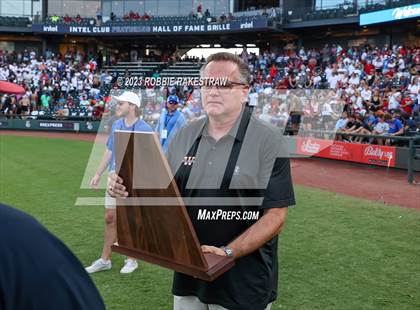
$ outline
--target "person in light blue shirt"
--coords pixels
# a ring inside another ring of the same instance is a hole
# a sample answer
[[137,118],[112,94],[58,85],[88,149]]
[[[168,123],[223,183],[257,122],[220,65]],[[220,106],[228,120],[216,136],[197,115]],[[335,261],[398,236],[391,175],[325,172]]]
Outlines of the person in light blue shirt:
[[167,153],[169,143],[175,135],[187,122],[185,117],[182,112],[178,108],[179,102],[179,98],[175,95],[170,95],[167,99],[166,108],[163,109],[159,120],[156,126],[155,130],[159,136],[160,142],[165,153]]
[[347,116],[347,112],[344,111],[341,118],[337,120],[335,127],[335,131],[342,131],[346,127],[348,120]]
[[111,131],[106,144],[108,150],[112,153],[112,157],[109,164],[109,171],[115,171],[115,153],[114,149],[115,137],[115,131],[120,130],[124,131],[141,132],[153,132],[152,128],[144,121],[138,118],[137,118],[131,123],[125,118],[120,118],[114,122],[112,126]]
[[[139,118],[140,114],[140,108],[141,104],[139,96],[133,92],[126,91],[120,96],[114,97],[117,101],[116,113],[119,118],[112,125],[106,145],[106,149],[104,155],[97,171],[90,182],[90,186],[94,188],[98,186],[102,174],[107,168],[111,174],[115,169],[115,131],[120,130],[136,132],[153,132],[152,128],[145,122]],[[110,197],[106,193],[105,200],[105,221],[104,242],[101,257],[92,263],[86,270],[88,273],[92,273],[111,269],[111,247],[116,240],[116,202],[114,198]],[[130,273],[138,268],[138,262],[133,258],[128,258],[119,273]]]

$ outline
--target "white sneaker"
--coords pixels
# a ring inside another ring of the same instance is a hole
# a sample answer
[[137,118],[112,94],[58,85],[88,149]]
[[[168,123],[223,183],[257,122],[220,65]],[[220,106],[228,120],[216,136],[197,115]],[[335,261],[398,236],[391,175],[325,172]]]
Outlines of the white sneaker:
[[137,260],[133,259],[126,259],[124,265],[120,271],[120,273],[125,274],[131,273],[132,272],[138,268],[138,265]]
[[93,273],[101,271],[110,270],[112,266],[111,261],[109,260],[105,260],[101,258],[99,258],[99,259],[93,262],[91,266],[85,268],[85,270],[89,273]]

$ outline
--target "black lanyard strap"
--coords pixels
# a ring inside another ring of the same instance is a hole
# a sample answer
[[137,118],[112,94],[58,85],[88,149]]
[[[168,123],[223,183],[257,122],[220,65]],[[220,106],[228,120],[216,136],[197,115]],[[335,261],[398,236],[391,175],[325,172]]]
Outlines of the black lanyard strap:
[[245,105],[242,117],[237,131],[235,140],[233,145],[223,178],[221,185],[221,190],[228,190],[232,179],[235,168],[242,146],[243,142],[249,123],[252,113],[252,107]]
[[[252,113],[252,107],[245,105],[245,106],[235,139],[226,168],[222,181],[221,188],[215,191],[229,192],[229,188],[235,168],[240,152],[242,146],[242,142],[245,136]],[[202,134],[204,127],[198,136],[194,143],[190,149],[184,157],[184,160],[177,172],[175,176],[179,190],[188,196],[193,195],[196,189],[186,190],[187,183],[193,166],[192,164],[185,164],[185,162],[189,160],[194,161],[196,155],[198,150],[201,139]]]

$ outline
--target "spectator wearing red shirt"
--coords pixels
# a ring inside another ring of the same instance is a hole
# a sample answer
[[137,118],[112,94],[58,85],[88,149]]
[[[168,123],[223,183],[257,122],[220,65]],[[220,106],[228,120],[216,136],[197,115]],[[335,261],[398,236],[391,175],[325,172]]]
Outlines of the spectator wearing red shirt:
[[275,64],[273,64],[270,69],[270,70],[269,74],[272,79],[274,79],[276,76],[278,72],[277,67],[276,68]]
[[386,78],[392,79],[394,75],[394,71],[395,70],[391,69],[390,70],[389,69],[385,75],[385,77],[388,77]]
[[71,23],[72,22],[72,18],[67,14],[66,14],[63,19],[64,22],[67,23]]
[[308,67],[311,71],[312,72],[313,72],[317,64],[317,60],[315,58],[311,58],[308,63]]
[[80,15],[81,14],[77,14],[76,18],[75,19],[76,24],[77,23],[81,23],[82,19]]
[[407,115],[405,116],[411,116],[413,107],[413,103],[414,103],[413,99],[407,94],[401,101],[400,106],[401,110]]
[[373,74],[374,70],[375,72],[375,67],[373,65],[370,61],[367,61],[364,66],[364,72],[369,75]]
[[277,89],[288,89],[289,82],[287,76],[284,76],[277,84]]
[[40,78],[44,86],[47,82],[48,82],[49,78],[48,74],[44,71],[41,76],[41,78]]
[[402,46],[401,45],[398,49],[398,53],[402,56],[405,57],[407,54],[407,50]]

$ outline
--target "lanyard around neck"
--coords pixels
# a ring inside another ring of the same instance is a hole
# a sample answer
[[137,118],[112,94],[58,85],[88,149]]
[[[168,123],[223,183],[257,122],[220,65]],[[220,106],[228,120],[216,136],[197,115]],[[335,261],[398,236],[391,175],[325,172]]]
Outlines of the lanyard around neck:
[[[230,185],[231,181],[235,168],[240,152],[246,132],[252,113],[253,108],[247,105],[246,105],[244,109],[232,148],[226,168],[222,181],[220,189],[224,190],[228,190]],[[185,189],[188,180],[192,169],[192,165],[182,165],[177,174],[180,172],[182,176],[181,187],[183,187],[181,190]],[[185,157],[188,158],[193,158],[196,156],[203,131],[205,126],[203,126],[200,133],[192,146],[188,152]]]

